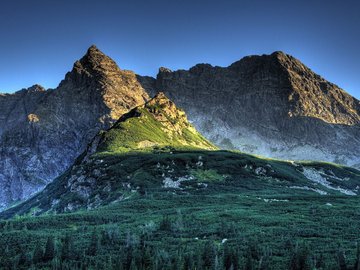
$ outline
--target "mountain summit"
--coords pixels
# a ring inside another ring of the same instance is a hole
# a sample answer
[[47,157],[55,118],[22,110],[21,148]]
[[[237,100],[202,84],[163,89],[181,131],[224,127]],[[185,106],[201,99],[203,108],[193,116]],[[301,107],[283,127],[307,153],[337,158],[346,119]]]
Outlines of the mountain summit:
[[79,60],[74,63],[73,70],[70,72],[68,72],[65,78],[65,82],[71,80],[74,84],[79,83],[80,85],[84,82],[80,79],[84,79],[88,77],[96,77],[100,80],[107,80],[114,79],[113,76],[114,75],[121,72],[119,67],[117,65],[111,58],[107,56],[102,52],[94,45],[89,48],[84,56]]

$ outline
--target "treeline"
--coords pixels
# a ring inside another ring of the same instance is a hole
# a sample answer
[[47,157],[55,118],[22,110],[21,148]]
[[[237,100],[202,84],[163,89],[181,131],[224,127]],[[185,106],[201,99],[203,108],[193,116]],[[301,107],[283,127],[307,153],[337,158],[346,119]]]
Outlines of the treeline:
[[[121,233],[117,225],[91,227],[87,226],[79,230],[69,231],[64,235],[53,230],[40,235],[38,240],[31,240],[27,243],[26,228],[18,231],[7,226],[6,230],[11,233],[16,240],[2,244],[0,248],[0,269],[9,269],[121,269],[166,269],[172,270],[203,269],[216,270],[220,269],[233,270],[247,270],[288,269],[292,270],[319,269],[360,270],[360,249],[357,247],[355,259],[349,259],[344,251],[340,248],[329,257],[310,249],[306,244],[293,243],[287,238],[284,244],[284,250],[279,250],[262,245],[261,240],[253,238],[249,240],[237,237],[235,232],[232,238],[216,239],[204,236],[192,239],[182,237],[179,227],[183,226],[177,220],[164,216],[158,224],[151,222],[144,225],[135,232],[128,231]],[[221,228],[226,231],[226,235],[230,235],[234,228],[224,223]]]
[[[84,250],[80,251],[74,249],[73,240],[71,236],[67,236],[60,241],[56,241],[53,237],[49,237],[46,242],[45,246],[37,244],[33,251],[28,252],[24,250],[18,255],[12,258],[6,257],[8,253],[3,253],[1,261],[1,269],[122,269],[167,269],[171,270],[202,269],[252,270],[279,269],[272,266],[272,258],[273,254],[269,250],[261,253],[252,246],[250,246],[245,254],[234,246],[226,244],[220,247],[211,241],[207,241],[192,247],[180,247],[172,253],[164,249],[161,249],[141,243],[121,246],[116,253],[107,254],[107,245],[102,244],[97,236],[93,236],[88,247]],[[337,265],[327,264],[325,260],[321,257],[314,257],[308,249],[303,247],[294,249],[290,252],[291,256],[288,257],[281,269],[299,270],[312,269],[337,269],[344,270],[349,269],[359,270],[359,251],[354,266],[346,262],[346,258],[343,252],[339,251],[336,258]]]

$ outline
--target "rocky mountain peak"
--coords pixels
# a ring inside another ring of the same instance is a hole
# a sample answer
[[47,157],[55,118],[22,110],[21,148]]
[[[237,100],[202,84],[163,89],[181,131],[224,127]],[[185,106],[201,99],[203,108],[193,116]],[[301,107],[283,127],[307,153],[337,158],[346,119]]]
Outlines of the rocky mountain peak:
[[[289,117],[309,117],[316,118],[331,124],[339,124],[352,125],[360,123],[360,105],[359,101],[351,96],[339,87],[329,82],[314,72],[300,61],[294,57],[281,51],[277,51],[269,55],[261,55],[247,56],[232,64],[229,69],[236,72],[237,76],[243,80],[250,80],[254,87],[250,87],[252,91],[257,91],[261,88],[266,91],[274,86],[273,90],[276,95],[283,100],[280,105],[284,106],[282,112]],[[254,84],[259,82],[259,86]]]
[[89,81],[95,81],[104,84],[109,81],[109,77],[113,76],[117,74],[121,71],[114,60],[107,56],[94,45],[92,45],[87,51],[85,55],[74,63],[72,71],[67,73],[64,80],[60,84],[60,86],[70,82],[73,86],[80,87],[85,85],[89,83]]
[[148,110],[154,116],[156,120],[160,121],[168,127],[170,127],[175,130],[180,132],[184,126],[188,127],[190,125],[187,119],[184,111],[176,107],[176,105],[162,92],[157,93],[152,99],[145,103],[144,108]]
[[17,93],[29,93],[44,92],[47,90],[42,86],[38,84],[36,84],[32,86],[31,87],[22,89],[16,92]]
[[287,73],[291,90],[288,96],[288,99],[292,106],[289,112],[289,117],[300,116],[304,116],[317,118],[332,124],[354,125],[360,123],[360,102],[336,85],[326,80],[314,72],[293,56],[282,53],[275,55],[285,73]]
[[47,90],[42,86],[38,84],[36,84],[32,86],[27,89],[29,92],[43,92]]
[[176,110],[177,109],[174,103],[162,92],[158,92],[152,99],[145,103],[145,107],[148,108],[153,108],[162,109],[171,108],[174,110]]
[[164,67],[160,67],[159,69],[159,73],[170,73],[173,71],[171,69]]
[[89,147],[101,152],[124,152],[147,149],[155,147],[187,147],[209,149],[217,148],[204,138],[188,121],[185,112],[177,107],[173,102],[166,97],[164,93],[160,92],[153,98],[144,104],[136,107],[125,114],[118,120],[110,130],[101,135],[101,139],[96,142],[96,146]]
[[149,97],[137,79],[135,73],[130,71],[122,70],[117,66],[116,62],[102,52],[93,44],[81,59],[75,62],[72,71],[67,73],[64,80],[59,84],[59,90],[73,94],[76,88],[78,93],[83,93],[82,98],[88,97],[86,101],[99,102],[105,105],[104,110],[109,112],[109,120],[116,121],[119,117],[130,109],[145,102]]
[[115,72],[120,70],[116,63],[111,58],[106,55],[101,51],[94,45],[92,45],[87,51],[85,55],[78,61],[74,64],[74,69],[78,71],[84,71],[94,75],[97,73],[103,74],[105,75],[111,72]]

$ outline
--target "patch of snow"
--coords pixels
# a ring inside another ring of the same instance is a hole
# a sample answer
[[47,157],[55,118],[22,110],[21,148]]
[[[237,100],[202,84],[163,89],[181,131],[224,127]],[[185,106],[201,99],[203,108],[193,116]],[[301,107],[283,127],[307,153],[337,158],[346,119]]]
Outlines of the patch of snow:
[[224,240],[223,238],[221,244],[225,244],[223,243],[227,242],[228,239],[224,238]]

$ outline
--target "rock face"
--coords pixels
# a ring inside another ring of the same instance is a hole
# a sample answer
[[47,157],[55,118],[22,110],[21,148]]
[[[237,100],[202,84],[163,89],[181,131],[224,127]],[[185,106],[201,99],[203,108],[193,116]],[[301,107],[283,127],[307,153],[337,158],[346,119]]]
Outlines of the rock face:
[[214,67],[208,64],[199,64],[188,70],[173,71],[161,67],[156,79],[148,77],[138,77],[142,84],[151,94],[161,90],[186,111],[190,120],[203,135],[221,147],[227,149],[237,149],[247,152],[276,158],[296,160],[324,160],[359,167],[360,163],[360,104],[358,100],[352,97],[343,90],[313,72],[296,59],[281,52],[276,52],[270,55],[246,57],[228,67]]
[[90,146],[91,155],[94,151],[110,153],[114,152],[117,153],[140,151],[144,151],[148,152],[155,149],[171,147],[186,149],[201,149],[213,150],[218,149],[213,145],[200,134],[196,130],[188,121],[184,111],[180,109],[160,91],[156,96],[144,104],[137,107],[125,114],[106,132],[99,134],[100,139],[95,139]]
[[69,167],[80,153],[84,151],[91,140],[100,130],[109,128],[121,115],[137,105],[142,104],[148,99],[148,95],[139,83],[134,73],[130,71],[120,70],[114,61],[92,46],[88,50],[85,56],[75,63],[72,71],[67,73],[64,79],[56,89],[46,91],[40,86],[36,85],[28,89],[24,89],[13,94],[0,95],[0,208],[27,197],[39,190]]

